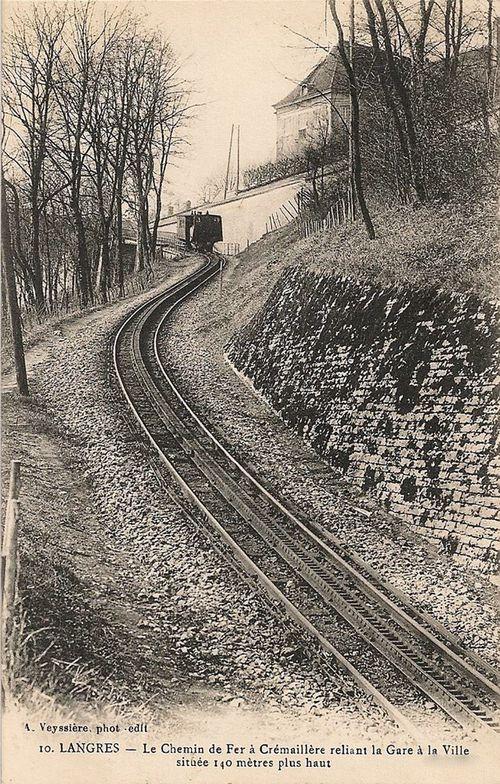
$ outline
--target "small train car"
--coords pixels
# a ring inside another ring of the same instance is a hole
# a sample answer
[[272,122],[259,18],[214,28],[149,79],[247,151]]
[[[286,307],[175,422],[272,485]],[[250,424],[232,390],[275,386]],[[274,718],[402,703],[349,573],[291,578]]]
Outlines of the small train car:
[[202,251],[212,251],[213,245],[223,239],[221,216],[207,213],[193,212],[193,213],[182,215],[178,217],[177,228],[177,236],[181,239],[185,241],[187,248],[195,248]]

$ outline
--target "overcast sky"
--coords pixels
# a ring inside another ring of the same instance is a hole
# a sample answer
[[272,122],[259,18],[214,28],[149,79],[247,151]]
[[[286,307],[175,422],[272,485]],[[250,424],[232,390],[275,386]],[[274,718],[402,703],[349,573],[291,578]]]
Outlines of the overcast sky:
[[287,30],[286,26],[324,45],[328,37],[334,36],[331,23],[325,28],[325,1],[321,0],[154,0],[149,2],[129,4],[136,9],[143,8],[148,15],[148,24],[159,27],[170,40],[184,64],[185,75],[192,82],[195,92],[194,101],[202,104],[191,127],[191,143],[185,157],[177,163],[178,169],[171,173],[171,189],[179,199],[191,198],[194,202],[203,181],[213,174],[225,170],[232,122],[241,125],[241,167],[274,157],[275,133],[275,119],[272,104],[284,97],[293,87],[323,56],[322,52]]
[[[178,169],[171,174],[170,190],[178,198],[195,200],[201,184],[212,174],[225,170],[232,122],[241,125],[241,168],[255,162],[261,162],[274,156],[275,144],[275,116],[271,105],[286,95],[325,54],[322,50],[293,34],[290,29],[324,46],[335,43],[337,38],[325,0],[149,0],[149,2],[132,2],[128,5],[137,10],[142,9],[150,24],[161,29],[170,40],[184,64],[185,74],[196,90],[195,101],[205,104],[197,110],[198,117],[191,127],[191,145],[184,159],[178,162]],[[341,18],[348,20],[348,0],[338,0],[337,5]],[[485,4],[485,0],[464,0],[464,10]],[[361,0],[356,0],[357,13],[363,16]]]
[[[241,125],[241,168],[273,158],[275,146],[275,118],[272,105],[286,95],[325,54],[299,35],[326,47],[337,41],[325,0],[132,0],[126,3],[103,0],[95,6],[127,6],[144,20],[144,25],[160,30],[171,43],[181,62],[185,78],[193,85],[193,102],[200,104],[189,130],[190,144],[184,157],[170,170],[165,202],[190,199],[195,202],[204,181],[212,175],[225,171],[232,122]],[[7,16],[10,9],[29,4],[23,0],[3,3],[3,11]],[[337,0],[341,17],[347,20],[348,0]],[[479,0],[464,0],[465,9]]]

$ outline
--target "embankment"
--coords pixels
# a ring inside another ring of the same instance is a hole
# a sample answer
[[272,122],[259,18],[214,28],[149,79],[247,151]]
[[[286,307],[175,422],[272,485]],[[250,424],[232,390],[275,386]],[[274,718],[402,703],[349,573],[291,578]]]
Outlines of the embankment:
[[284,271],[262,309],[229,341],[228,358],[248,379],[279,415],[352,485],[381,501],[388,510],[409,523],[414,530],[441,545],[446,551],[479,568],[495,569],[498,561],[498,463],[494,453],[498,427],[498,313],[494,302],[474,295],[440,291],[434,288],[387,287],[347,276],[314,273],[298,265]]

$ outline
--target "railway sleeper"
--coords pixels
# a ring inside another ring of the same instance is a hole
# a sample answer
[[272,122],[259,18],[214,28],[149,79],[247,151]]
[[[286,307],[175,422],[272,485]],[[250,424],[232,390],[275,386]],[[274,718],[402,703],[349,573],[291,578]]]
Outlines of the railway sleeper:
[[[310,581],[310,585],[313,581],[317,585],[312,585],[313,588],[318,591],[321,596],[322,591],[318,589],[317,584],[319,580],[320,586],[322,581],[321,575],[323,571],[321,567],[313,557],[309,555],[304,555],[304,550],[298,557],[296,552],[294,558],[301,557],[307,562],[306,570],[309,575],[314,580]],[[348,600],[349,594],[348,592],[344,591],[341,598],[345,610],[349,611],[349,604]],[[360,635],[364,637],[368,630],[369,622],[362,620],[361,624],[361,628],[365,630],[365,634]],[[476,707],[476,711],[471,711],[481,718],[487,715],[484,711]],[[348,615],[352,615],[353,611],[358,617],[358,621],[361,618],[360,613],[355,610],[352,606]],[[351,618],[347,617],[346,619],[356,630],[356,627]],[[276,540],[276,532],[274,531],[271,538]],[[294,551],[290,548],[284,548],[289,553]],[[282,527],[282,522],[280,523],[276,523],[277,527]],[[392,638],[397,639],[393,632],[392,634]],[[279,553],[283,548],[277,548]],[[367,639],[369,642],[373,642],[374,640]],[[369,638],[373,635],[367,634],[368,638]],[[314,564],[315,568],[311,568]],[[262,527],[261,529],[261,536],[262,534]],[[376,644],[375,646],[377,649],[378,647]],[[443,693],[444,691],[442,688],[441,690]],[[285,560],[289,560],[286,557]],[[345,615],[342,612],[341,615]],[[393,658],[391,656],[390,660]],[[376,635],[375,640],[376,642]]]

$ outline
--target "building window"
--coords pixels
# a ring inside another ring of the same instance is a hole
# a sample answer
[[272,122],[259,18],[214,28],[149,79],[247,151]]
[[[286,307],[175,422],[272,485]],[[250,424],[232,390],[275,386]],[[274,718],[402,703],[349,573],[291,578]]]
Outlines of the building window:
[[348,123],[349,125],[350,117],[350,106],[348,105],[340,105],[342,106],[337,106],[336,108],[341,117],[347,125]]
[[303,96],[307,95],[308,90],[308,86],[306,84],[302,84],[304,85],[301,85],[301,96]]
[[308,120],[308,116],[309,116],[307,112],[303,112],[299,114],[298,119],[298,127],[299,133],[307,128]]

